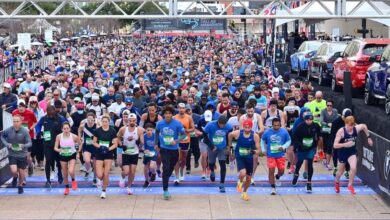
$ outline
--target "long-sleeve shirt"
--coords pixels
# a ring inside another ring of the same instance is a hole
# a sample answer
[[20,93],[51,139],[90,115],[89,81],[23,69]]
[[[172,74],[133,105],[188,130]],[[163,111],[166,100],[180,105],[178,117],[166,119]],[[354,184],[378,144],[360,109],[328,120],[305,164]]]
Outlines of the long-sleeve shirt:
[[[2,144],[8,147],[8,152],[9,156],[11,156],[21,158],[26,157],[28,153],[28,148],[32,147],[32,142],[29,133],[28,129],[21,127],[17,132],[13,126],[3,131],[1,135],[1,140]],[[9,145],[11,144],[12,146]]]
[[38,94],[39,92],[39,85],[35,82],[29,82],[25,81],[21,83],[18,90],[18,94],[22,93],[20,92],[25,92],[29,91],[35,94]]
[[17,97],[15,94],[10,93],[7,95],[4,93],[3,92],[0,96],[0,108],[2,105],[6,105],[6,111],[10,113],[14,110],[16,109]]

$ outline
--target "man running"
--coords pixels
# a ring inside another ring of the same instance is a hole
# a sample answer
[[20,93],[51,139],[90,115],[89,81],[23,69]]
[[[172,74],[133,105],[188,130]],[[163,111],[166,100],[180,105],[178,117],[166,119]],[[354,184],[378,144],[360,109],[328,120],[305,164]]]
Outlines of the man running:
[[[237,168],[239,175],[239,179],[237,183],[237,191],[242,193],[241,198],[248,202],[249,198],[247,191],[251,183],[251,179],[253,174],[253,165],[254,161],[253,156],[257,157],[261,153],[260,146],[260,139],[259,135],[252,130],[253,126],[253,120],[247,119],[242,122],[243,129],[232,131],[228,136],[228,148],[234,151],[234,155],[232,154],[230,155],[230,159],[232,162],[236,158]],[[233,139],[237,141],[237,146],[233,149],[232,145]],[[243,182],[245,178],[245,183]]]

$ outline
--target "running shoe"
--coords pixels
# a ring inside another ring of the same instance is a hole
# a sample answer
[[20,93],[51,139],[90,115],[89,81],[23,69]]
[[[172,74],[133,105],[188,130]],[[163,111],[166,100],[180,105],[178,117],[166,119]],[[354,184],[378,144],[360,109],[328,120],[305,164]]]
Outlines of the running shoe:
[[249,197],[247,193],[248,192],[244,192],[241,194],[241,198],[245,201],[249,201]]
[[271,194],[270,192],[271,195],[276,195],[276,188],[273,187],[271,190]]
[[215,182],[215,173],[216,172],[212,171],[211,170],[210,177],[211,182]]
[[125,186],[125,179],[124,178],[120,178],[119,182],[119,186],[120,188],[124,188]]
[[303,173],[303,178],[306,179],[308,179],[308,173],[306,172]]
[[169,192],[167,190],[163,192],[163,199],[168,200],[169,200],[171,196]]
[[93,186],[97,186],[97,180],[98,179],[94,178],[92,184]]
[[96,185],[99,190],[102,188],[102,181],[99,179],[97,179],[97,181]]
[[161,172],[162,171],[158,170],[156,171],[159,178],[161,178]]
[[31,177],[33,175],[34,171],[34,164],[32,164],[32,165],[28,167],[28,176]]
[[276,173],[275,177],[275,181],[276,179],[275,184],[276,186],[280,187],[282,185],[280,179],[280,178]]
[[179,185],[180,181],[180,180],[176,178],[174,181],[174,185],[177,186]]
[[220,188],[219,189],[220,193],[225,193],[226,191],[224,186],[222,185],[218,187]]
[[352,195],[355,195],[356,193],[354,188],[353,185],[349,185],[348,188],[348,189]]
[[23,194],[24,192],[23,187],[22,186],[18,186],[18,194]]
[[156,180],[156,173],[152,173],[150,176],[150,181],[153,182]]
[[313,160],[314,162],[318,162],[320,159],[318,155],[315,155]]
[[344,174],[344,176],[347,178],[345,179],[349,179],[349,172],[347,170]]
[[205,174],[202,174],[201,179],[202,180],[206,180],[207,179]]
[[184,173],[182,174],[184,175],[180,175],[179,178],[180,181],[184,181],[185,180]]
[[84,176],[84,180],[87,181],[89,178],[89,172],[86,172]]
[[338,170],[336,166],[333,170],[333,176],[335,177],[337,173]]
[[195,162],[194,167],[194,168],[198,168],[199,166],[199,162]]
[[66,187],[64,191],[64,195],[68,195],[70,192],[70,191],[68,187]]
[[295,166],[293,165],[291,165],[289,170],[289,174],[293,174],[295,171]]
[[22,185],[22,186],[26,186],[26,180],[23,180]]
[[335,191],[336,193],[340,193],[340,183],[339,182],[335,182]]
[[71,183],[72,187],[72,190],[77,190],[78,186],[76,181],[72,181],[72,185]]
[[80,167],[80,171],[84,172],[88,172],[87,171],[84,165],[81,165]]
[[241,193],[242,192],[242,188],[243,182],[242,183],[239,179],[237,182],[237,184],[236,188],[237,192]]
[[51,171],[50,174],[50,180],[53,181],[54,181],[55,177],[55,175],[56,175],[54,171]]
[[105,199],[106,197],[106,192],[104,191],[102,191],[100,197],[101,199]]
[[327,162],[326,169],[327,167],[328,171],[332,171],[333,170],[332,166],[328,163]]
[[45,188],[49,189],[53,188],[52,187],[50,182],[46,182],[45,184]]
[[145,181],[143,185],[143,188],[148,188],[150,185],[151,184],[147,181]]
[[128,187],[127,188],[126,190],[128,195],[133,195],[133,189]]
[[323,160],[322,163],[324,167],[327,167],[327,163],[326,160]]
[[254,186],[255,184],[254,177],[252,177],[251,180],[251,185]]
[[191,172],[191,170],[186,170],[186,174],[190,174]]
[[16,187],[17,185],[17,181],[18,177],[13,177],[12,183],[12,187]]
[[294,186],[298,185],[297,184],[298,179],[299,177],[299,173],[298,175],[296,174],[295,173],[291,184]]
[[321,150],[318,154],[320,160],[321,158],[321,160],[325,159],[325,153],[322,151]]
[[307,183],[306,186],[306,192],[308,193],[312,193],[312,184],[311,183]]

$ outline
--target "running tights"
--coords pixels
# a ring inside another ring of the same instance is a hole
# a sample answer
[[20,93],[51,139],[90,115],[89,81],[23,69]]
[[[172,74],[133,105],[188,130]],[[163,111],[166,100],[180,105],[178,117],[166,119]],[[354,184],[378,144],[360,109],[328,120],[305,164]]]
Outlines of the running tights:
[[[222,183],[222,185],[225,181],[226,173],[226,161],[224,160],[219,160],[219,162],[221,169],[221,176],[220,183]],[[215,167],[215,163],[209,163],[209,167],[211,171],[214,171]]]
[[177,164],[179,155],[178,150],[173,150],[163,149],[161,148],[160,152],[161,156],[163,173],[162,172],[163,188],[164,191],[168,190],[168,185],[170,175],[171,176],[176,164]]
[[62,175],[61,164],[60,165],[58,154],[52,148],[45,146],[44,148],[44,152],[46,161],[45,164],[45,169],[46,179],[48,182],[52,182],[50,180],[50,173],[52,169],[51,170],[52,166],[54,169],[54,163],[56,163],[58,172],[58,178],[59,180],[62,179]]
[[[307,159],[308,173],[308,182],[311,182],[314,170],[313,167],[313,158],[311,159]],[[296,165],[295,174],[295,175],[299,175],[299,171],[304,161],[305,160],[299,160]]]

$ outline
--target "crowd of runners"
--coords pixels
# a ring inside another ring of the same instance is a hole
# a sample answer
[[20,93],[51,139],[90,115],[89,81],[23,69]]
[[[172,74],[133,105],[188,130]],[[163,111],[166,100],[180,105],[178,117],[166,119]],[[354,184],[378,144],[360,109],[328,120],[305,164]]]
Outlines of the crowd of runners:
[[217,170],[220,176],[219,191],[224,194],[227,163],[238,168],[237,190],[244,200],[249,200],[248,187],[255,184],[254,177],[261,156],[266,158],[272,195],[277,194],[276,187],[281,185],[280,177],[286,173],[293,175],[292,185],[296,185],[299,177],[306,179],[306,192],[312,192],[313,162],[320,161],[335,177],[335,192],[340,192],[340,178],[343,174],[349,177],[348,190],[354,195],[353,181],[357,164],[355,139],[361,130],[369,136],[368,128],[362,124],[356,125],[351,109],[344,109],[339,115],[331,100],[324,100],[322,92],[314,89],[308,81],[275,77],[271,68],[264,64],[264,45],[257,42],[240,43],[233,40],[191,37],[126,39],[118,37],[107,37],[100,40],[84,39],[62,45],[45,46],[45,55],[52,55],[56,58],[44,68],[16,69],[2,85],[4,91],[0,96],[1,110],[12,113],[13,125],[1,132],[1,142],[8,150],[10,167],[13,177],[12,184],[22,195],[27,175],[31,177],[36,169],[45,170],[47,188],[51,188],[53,180],[64,185],[66,195],[77,188],[75,164],[79,162],[86,181],[90,181],[101,190],[100,198],[105,198],[111,169],[121,169],[121,175],[118,185],[126,190],[129,195],[133,194],[132,186],[137,166],[142,165],[145,179],[144,188],[149,187],[151,182],[162,178],[164,200],[170,198],[169,179],[174,174],[174,185],[180,185],[193,170],[199,167],[201,171],[201,180],[215,182]]

